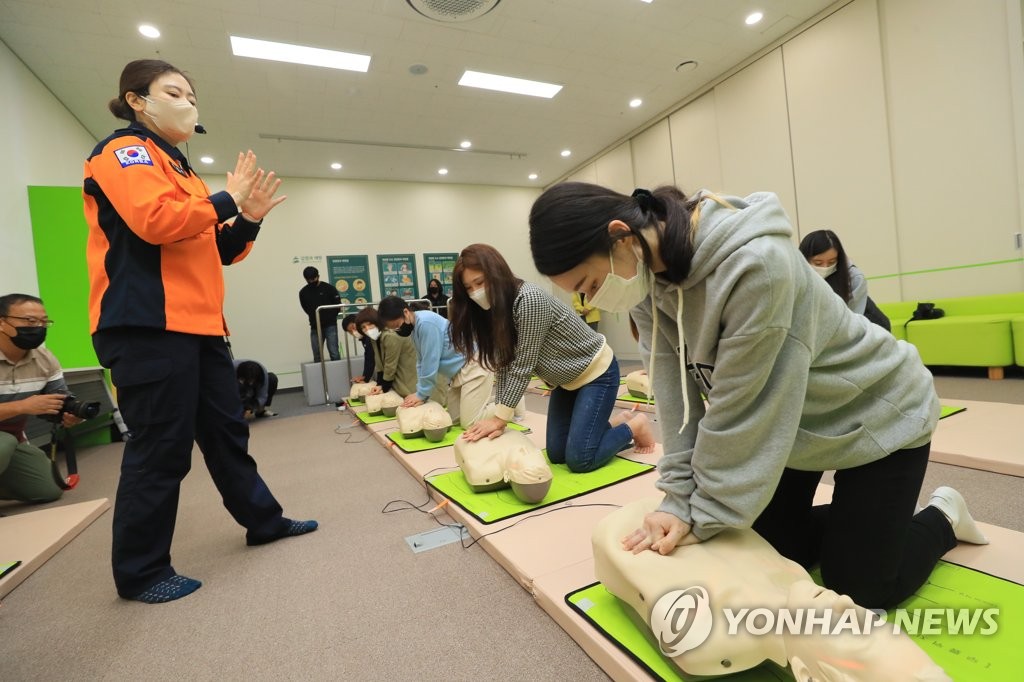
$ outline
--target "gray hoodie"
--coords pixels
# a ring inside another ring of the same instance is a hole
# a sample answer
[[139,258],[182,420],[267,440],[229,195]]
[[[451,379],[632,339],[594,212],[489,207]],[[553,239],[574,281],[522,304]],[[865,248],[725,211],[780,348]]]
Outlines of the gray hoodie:
[[[793,242],[790,222],[774,193],[757,193],[745,198],[723,197],[734,209],[705,198],[694,241],[695,252],[689,276],[680,286],[656,278],[652,295],[658,306],[656,323],[650,298],[630,311],[640,331],[640,351],[651,375],[665,445],[657,487],[666,494],[660,508],[690,523],[697,538],[707,539],[726,527],[749,528],[770,501],[785,467],[814,472],[850,468],[880,459],[895,451],[928,443],[938,418],[939,406],[932,379],[915,349],[852,311],[810,267]],[[658,332],[651,367],[652,327]]]

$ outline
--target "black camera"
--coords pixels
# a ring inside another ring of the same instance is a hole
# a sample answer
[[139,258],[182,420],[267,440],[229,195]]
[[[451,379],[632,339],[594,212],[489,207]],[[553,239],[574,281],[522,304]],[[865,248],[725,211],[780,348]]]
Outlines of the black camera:
[[92,419],[99,414],[101,407],[101,402],[87,402],[78,400],[73,394],[66,394],[62,405],[59,412],[55,415],[40,415],[47,420],[57,423],[61,422],[64,414],[69,414],[84,420]]

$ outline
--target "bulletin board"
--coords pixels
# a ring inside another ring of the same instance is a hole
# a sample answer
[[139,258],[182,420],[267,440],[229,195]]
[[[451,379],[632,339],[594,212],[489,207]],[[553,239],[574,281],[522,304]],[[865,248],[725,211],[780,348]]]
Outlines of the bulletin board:
[[[369,257],[365,255],[340,255],[338,256],[327,256],[327,281],[337,289],[341,297],[341,303],[345,304],[354,303],[368,304],[374,302],[369,267]],[[345,309],[345,313],[354,311]]]
[[443,293],[450,296],[452,292],[452,275],[454,267],[459,255],[458,253],[424,253],[423,258],[425,273],[425,280],[428,285],[431,279],[437,279],[441,282]]
[[398,296],[408,300],[418,298],[418,281],[416,260],[414,254],[382,254],[377,256],[378,273],[382,298],[391,295]]

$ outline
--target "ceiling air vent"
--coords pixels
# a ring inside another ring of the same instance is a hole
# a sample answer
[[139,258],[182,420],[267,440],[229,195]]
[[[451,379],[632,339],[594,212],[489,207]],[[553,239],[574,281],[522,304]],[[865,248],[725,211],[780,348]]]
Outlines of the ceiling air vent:
[[491,11],[502,0],[406,0],[407,4],[420,14],[432,20],[443,22],[462,22],[475,19]]

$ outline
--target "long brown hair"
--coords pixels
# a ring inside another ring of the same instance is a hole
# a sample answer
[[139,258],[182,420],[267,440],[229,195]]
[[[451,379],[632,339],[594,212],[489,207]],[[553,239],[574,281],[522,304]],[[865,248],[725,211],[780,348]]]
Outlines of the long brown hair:
[[[450,334],[453,346],[457,351],[467,357],[475,357],[486,370],[494,371],[510,364],[514,360],[518,334],[513,319],[513,303],[524,281],[513,274],[508,264],[497,250],[486,244],[474,244],[463,249],[453,269],[450,323]],[[485,276],[485,286],[491,309],[485,310],[470,299],[463,280],[466,269],[480,270]]]

